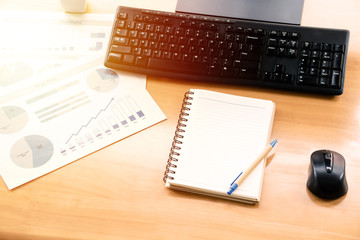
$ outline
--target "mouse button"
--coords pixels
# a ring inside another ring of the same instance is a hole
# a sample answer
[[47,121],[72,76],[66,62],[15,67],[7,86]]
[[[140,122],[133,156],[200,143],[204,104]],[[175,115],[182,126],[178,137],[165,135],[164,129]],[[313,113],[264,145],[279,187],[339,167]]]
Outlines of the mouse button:
[[333,173],[337,175],[342,175],[345,171],[345,160],[343,156],[338,153],[334,152],[333,155],[334,153]]
[[311,163],[315,166],[319,166],[323,165],[323,161],[324,157],[323,158],[324,151],[322,150],[318,150],[320,151],[313,152],[310,158],[311,159]]
[[316,151],[315,151],[312,153],[310,158],[316,160],[320,159],[321,157],[322,159],[322,155],[327,151],[325,150],[318,150]]
[[313,168],[315,172],[319,173],[326,172],[324,165],[325,165],[324,163],[324,159],[321,153],[320,155],[318,155],[314,156],[311,160],[311,165]]

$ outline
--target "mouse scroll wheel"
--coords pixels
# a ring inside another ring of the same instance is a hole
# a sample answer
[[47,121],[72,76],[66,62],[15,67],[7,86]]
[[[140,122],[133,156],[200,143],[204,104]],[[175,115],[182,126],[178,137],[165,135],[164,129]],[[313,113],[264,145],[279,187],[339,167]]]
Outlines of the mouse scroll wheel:
[[331,153],[328,152],[324,154],[325,166],[326,171],[327,173],[331,173],[333,168],[333,158]]

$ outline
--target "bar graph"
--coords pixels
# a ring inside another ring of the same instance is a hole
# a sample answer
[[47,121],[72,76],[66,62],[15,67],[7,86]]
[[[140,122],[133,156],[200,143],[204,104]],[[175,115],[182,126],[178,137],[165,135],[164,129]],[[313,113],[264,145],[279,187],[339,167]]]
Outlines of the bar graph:
[[120,108],[125,114],[126,117],[131,121],[135,121],[136,119],[136,118],[132,112],[130,111],[129,104],[126,103],[124,99],[118,99],[118,103]]
[[131,96],[126,96],[125,98],[126,100],[129,104],[130,108],[134,111],[135,111],[139,118],[141,118],[145,116],[145,115],[138,105],[135,101]]
[[[139,105],[133,97],[128,95],[122,97],[116,98],[115,97],[111,98],[104,108],[102,108],[92,117],[84,124],[80,126],[78,131],[72,134],[66,142],[67,146],[68,145],[82,146],[95,141],[98,139],[102,139],[109,135],[113,134],[120,131],[125,128],[129,127],[131,125],[136,124],[141,120],[145,118],[145,114]],[[84,139],[80,143],[79,138]]]

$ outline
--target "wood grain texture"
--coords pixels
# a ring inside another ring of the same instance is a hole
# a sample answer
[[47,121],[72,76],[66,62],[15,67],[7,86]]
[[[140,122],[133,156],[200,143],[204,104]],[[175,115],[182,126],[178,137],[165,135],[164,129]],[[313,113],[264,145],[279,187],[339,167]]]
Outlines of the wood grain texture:
[[[360,27],[358,23],[360,4],[358,0],[306,0],[301,24],[311,26],[350,29],[350,38],[344,95],[331,97],[250,87],[200,83],[148,77],[147,89],[169,119],[141,132],[109,146],[60,169],[11,191],[7,189],[4,183],[0,181],[0,239],[34,239],[38,240],[53,239],[67,240],[74,239],[128,239],[210,239],[311,239],[315,240],[332,239],[360,239],[360,89]],[[271,138],[278,138],[279,142],[268,160],[264,181],[261,203],[255,206],[166,189],[162,181],[163,174],[184,93],[191,88],[200,88],[244,96],[273,100],[277,106]],[[310,153],[325,148],[339,152],[345,157],[349,191],[346,196],[334,201],[324,201],[313,196],[306,188]],[[141,1],[89,0],[88,12],[99,13],[112,13],[117,5],[128,3],[146,7],[162,8],[164,3],[168,9],[174,8],[176,1]],[[43,0],[0,0],[0,9],[23,10],[62,11],[59,1]]]

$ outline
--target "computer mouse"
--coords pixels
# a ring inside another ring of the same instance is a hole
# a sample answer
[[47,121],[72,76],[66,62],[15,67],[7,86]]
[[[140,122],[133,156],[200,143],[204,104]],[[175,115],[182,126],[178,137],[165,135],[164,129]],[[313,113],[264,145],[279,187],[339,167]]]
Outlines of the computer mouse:
[[344,157],[340,154],[334,151],[328,150],[319,150],[312,153],[310,158],[309,173],[307,184],[308,189],[315,195],[319,197],[325,199],[336,199],[346,194],[348,190],[348,187],[345,174],[345,161]]

